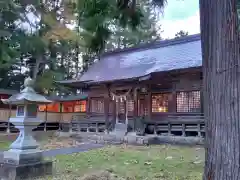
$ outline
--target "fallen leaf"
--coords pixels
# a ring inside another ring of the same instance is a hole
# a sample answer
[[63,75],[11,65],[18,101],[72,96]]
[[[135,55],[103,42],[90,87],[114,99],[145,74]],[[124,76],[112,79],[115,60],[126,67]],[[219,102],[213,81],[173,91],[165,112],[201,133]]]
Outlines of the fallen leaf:
[[145,164],[143,165],[151,165],[153,163],[149,161],[147,161],[143,163]]
[[174,158],[171,156],[169,156],[165,158],[165,159],[169,160]]

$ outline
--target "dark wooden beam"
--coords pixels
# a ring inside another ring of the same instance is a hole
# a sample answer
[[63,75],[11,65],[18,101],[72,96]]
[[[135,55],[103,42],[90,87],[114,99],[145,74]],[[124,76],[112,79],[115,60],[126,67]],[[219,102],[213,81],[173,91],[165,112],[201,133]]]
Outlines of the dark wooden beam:
[[108,133],[109,133],[109,129],[110,125],[109,120],[109,111],[110,97],[111,97],[110,92],[110,85],[108,84],[105,85],[105,90],[107,91],[106,95],[104,97],[104,110],[105,122],[106,128],[105,128],[107,132]]
[[133,90],[133,94],[134,106],[134,115],[133,113],[135,119],[138,115],[138,88],[134,88]]
[[151,88],[151,84],[148,85],[147,100],[148,114],[148,119],[151,120],[152,116],[152,95]]

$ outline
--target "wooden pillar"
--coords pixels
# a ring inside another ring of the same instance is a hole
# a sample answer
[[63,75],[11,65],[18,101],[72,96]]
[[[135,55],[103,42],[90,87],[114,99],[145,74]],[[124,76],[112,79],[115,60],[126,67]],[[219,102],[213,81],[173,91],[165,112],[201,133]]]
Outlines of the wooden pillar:
[[127,98],[125,102],[124,100],[124,104],[125,110],[124,108],[125,114],[125,123],[128,127],[128,109],[127,105],[128,107],[127,102]]
[[112,103],[113,107],[113,111],[112,114],[113,112],[112,120],[112,124],[115,125],[116,121],[116,100],[111,101],[114,103]]
[[137,88],[135,88],[133,92],[134,107],[134,115],[133,113],[135,119],[138,115],[138,99]]
[[96,123],[95,132],[98,133],[99,131],[99,127],[98,123]]
[[203,94],[203,90],[201,87],[200,92],[200,98],[201,108],[201,112],[203,116],[204,114],[204,99]]
[[87,103],[86,114],[89,115],[90,115],[90,110],[91,100],[90,96],[88,96]]
[[116,121],[115,119],[117,125],[119,122],[119,100],[116,100]]
[[60,102],[60,111],[59,124],[58,130],[60,131],[60,124],[62,120],[62,102]]
[[201,137],[201,126],[200,121],[197,125],[198,133],[198,137]]
[[170,137],[171,133],[171,125],[172,124],[168,123],[168,134]]
[[135,88],[133,92],[134,107],[134,111],[133,115],[134,119],[134,127],[133,128],[135,132],[136,129],[136,120],[138,116],[138,97],[137,90],[139,89]]
[[178,112],[177,111],[177,96],[176,87],[176,83],[174,80],[172,83],[172,95],[171,93],[172,97],[170,98],[172,98],[170,103],[170,107],[169,112],[174,113]]
[[109,104],[110,100],[108,96],[105,96],[104,99],[104,109],[105,123],[105,130],[108,134],[109,130]]
[[73,131],[73,121],[70,121],[69,124],[69,133],[72,133]]
[[177,95],[175,89],[172,93],[172,99],[171,99],[169,112],[174,113],[178,112],[177,111]]
[[148,113],[148,119],[151,120],[152,118],[152,96],[151,89],[151,85],[148,85],[147,97],[147,101]]
[[185,124],[182,124],[182,136],[184,136],[185,138],[186,134],[185,128],[186,128]]
[[45,117],[44,130],[44,131],[48,130],[46,129],[47,127],[47,107],[49,106],[45,105],[46,106],[45,111]]

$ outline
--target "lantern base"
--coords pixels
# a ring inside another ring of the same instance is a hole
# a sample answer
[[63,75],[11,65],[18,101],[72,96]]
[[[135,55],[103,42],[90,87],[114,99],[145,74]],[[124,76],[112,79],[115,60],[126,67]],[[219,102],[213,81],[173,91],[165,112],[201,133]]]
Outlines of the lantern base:
[[1,165],[0,170],[0,177],[1,179],[12,180],[29,179],[33,179],[40,176],[51,175],[52,173],[52,162],[50,161],[45,161],[43,160],[42,151],[38,149],[18,150],[20,149],[11,149],[7,151],[4,151],[3,156],[3,161],[0,165]]
[[1,163],[0,172],[0,177],[1,179],[10,180],[15,180],[30,179],[34,179],[38,177],[42,177],[48,175],[52,175],[52,170],[53,172],[52,165],[52,161],[43,161],[36,163],[32,163],[26,164],[16,165],[5,163]]
[[7,151],[4,151],[3,156],[4,163],[16,165],[27,164],[32,163],[36,163],[42,161],[42,151],[38,150],[39,149],[22,150],[15,149],[11,149]]

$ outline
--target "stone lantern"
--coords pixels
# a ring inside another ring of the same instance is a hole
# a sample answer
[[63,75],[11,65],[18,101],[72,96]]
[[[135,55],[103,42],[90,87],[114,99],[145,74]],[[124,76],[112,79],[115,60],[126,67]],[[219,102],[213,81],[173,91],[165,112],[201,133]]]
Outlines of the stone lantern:
[[38,144],[32,135],[32,130],[38,126],[43,121],[37,118],[38,105],[52,103],[43,96],[36,93],[33,88],[34,82],[31,78],[27,78],[24,83],[25,88],[19,93],[12,96],[6,100],[2,100],[4,104],[17,105],[16,117],[10,117],[9,122],[15,125],[15,127],[19,129],[19,134],[16,140],[10,145],[10,149],[8,151],[4,151],[3,156],[3,161],[0,172],[0,176],[4,176],[4,178],[14,179],[18,179],[33,178],[37,176],[41,176],[47,174],[52,174],[52,161],[44,161],[42,155],[42,151],[38,148]]

